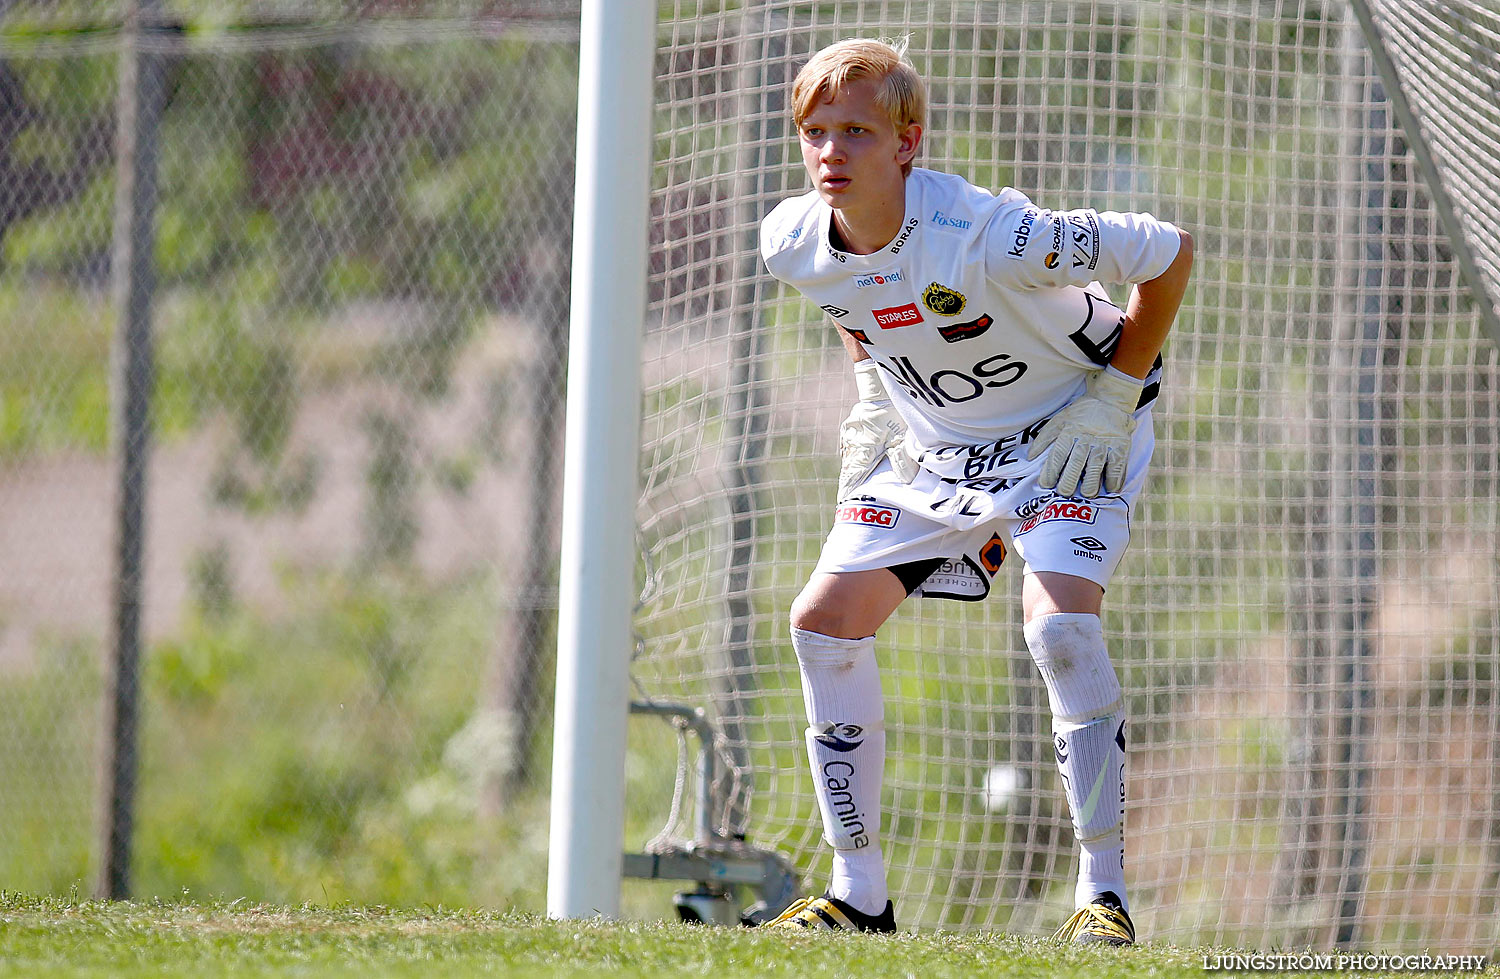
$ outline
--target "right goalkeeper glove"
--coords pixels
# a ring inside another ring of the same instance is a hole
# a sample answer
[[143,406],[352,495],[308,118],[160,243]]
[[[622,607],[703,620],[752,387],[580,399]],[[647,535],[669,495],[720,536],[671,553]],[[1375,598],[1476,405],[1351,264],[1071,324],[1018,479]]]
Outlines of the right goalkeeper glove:
[[859,399],[840,427],[840,464],[838,500],[845,500],[874,472],[883,456],[889,459],[896,476],[909,484],[917,474],[919,466],[905,444],[906,425],[897,413],[879,375],[879,368],[872,358],[855,363],[854,372]]

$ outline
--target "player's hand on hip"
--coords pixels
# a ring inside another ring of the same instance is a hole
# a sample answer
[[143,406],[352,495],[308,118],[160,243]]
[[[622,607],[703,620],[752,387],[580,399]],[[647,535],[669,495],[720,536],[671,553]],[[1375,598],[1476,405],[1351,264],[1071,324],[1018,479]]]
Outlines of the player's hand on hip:
[[889,458],[896,475],[909,484],[918,472],[917,462],[905,445],[906,425],[894,408],[881,380],[874,359],[857,362],[854,369],[859,399],[840,427],[840,463],[838,499],[843,500],[872,475],[882,458]]
[[1134,411],[1139,403],[1144,382],[1110,367],[1090,375],[1085,393],[1044,424],[1027,457],[1035,460],[1044,450],[1048,454],[1038,477],[1038,484],[1068,498],[1077,495],[1089,498],[1099,495],[1102,485],[1110,493],[1119,493],[1125,482],[1132,433],[1135,427]]

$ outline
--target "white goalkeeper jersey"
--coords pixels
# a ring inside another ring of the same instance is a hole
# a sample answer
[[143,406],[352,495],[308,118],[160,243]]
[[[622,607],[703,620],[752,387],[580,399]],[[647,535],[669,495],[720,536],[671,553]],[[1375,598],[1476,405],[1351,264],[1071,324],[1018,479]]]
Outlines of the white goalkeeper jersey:
[[[1015,476],[1042,463],[1027,461],[1028,446],[1049,417],[1082,394],[1088,373],[1107,364],[1120,338],[1123,313],[1095,283],[1141,282],[1162,274],[1177,255],[1180,240],[1174,227],[1147,214],[1043,209],[1010,187],[995,195],[953,176],[915,167],[906,182],[906,214],[896,239],[874,254],[857,255],[838,250],[829,236],[832,211],[815,192],[781,202],[761,224],[761,251],[770,273],[814,301],[860,342],[880,367],[896,409],[908,425],[908,440],[925,468],[953,481]],[[1159,391],[1160,360],[1147,378],[1139,408],[1146,409]]]

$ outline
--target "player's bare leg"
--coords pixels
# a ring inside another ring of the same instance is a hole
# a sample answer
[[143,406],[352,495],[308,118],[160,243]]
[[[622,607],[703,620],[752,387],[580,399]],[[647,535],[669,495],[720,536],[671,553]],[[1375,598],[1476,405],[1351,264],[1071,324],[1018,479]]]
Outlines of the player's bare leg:
[[874,633],[906,596],[906,588],[891,571],[874,570],[833,574],[815,573],[792,606],[792,638],[799,664],[808,723],[806,738],[816,794],[826,838],[834,849],[832,876],[826,894],[803,907],[795,908],[772,924],[797,927],[827,927],[882,931],[895,930],[880,842],[880,801],[885,749],[883,696],[874,651]]
[[1042,572],[1026,575],[1022,584],[1026,641],[1047,688],[1053,719],[1054,747],[1081,852],[1079,878],[1075,891],[1076,913],[1056,936],[1068,941],[1125,944],[1134,942],[1123,873],[1123,780],[1125,756],[1123,697],[1105,645],[1099,617],[1104,589],[1088,579],[1058,573]]

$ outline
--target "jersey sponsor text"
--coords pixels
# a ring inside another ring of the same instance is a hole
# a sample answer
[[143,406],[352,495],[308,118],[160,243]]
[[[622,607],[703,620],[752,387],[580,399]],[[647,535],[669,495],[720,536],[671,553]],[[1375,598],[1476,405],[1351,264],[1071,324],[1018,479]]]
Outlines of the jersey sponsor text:
[[1039,212],[1033,208],[1028,208],[1023,213],[1014,235],[1013,247],[1005,253],[1009,257],[1016,259],[1022,259],[1029,243],[1034,224]]
[[989,389],[1001,388],[1013,383],[1026,373],[1027,367],[1025,363],[1013,360],[1009,353],[1001,353],[980,360],[966,371],[950,369],[939,370],[924,378],[923,374],[910,358],[902,356],[893,358],[893,365],[881,364],[911,396],[936,408],[942,408],[952,404],[961,404],[979,397]]
[[972,227],[973,223],[971,219],[949,214],[940,209],[936,209],[931,220],[934,225],[961,230],[966,230]]
[[854,523],[885,528],[895,527],[901,512],[894,507],[852,503],[839,506],[836,510],[835,520],[839,523]]
[[901,283],[905,281],[905,277],[902,271],[898,269],[885,272],[881,272],[855,276],[853,281],[856,288],[860,289]]
[[925,321],[914,303],[908,303],[900,306],[871,310],[877,324],[883,329],[888,329],[919,324]]

